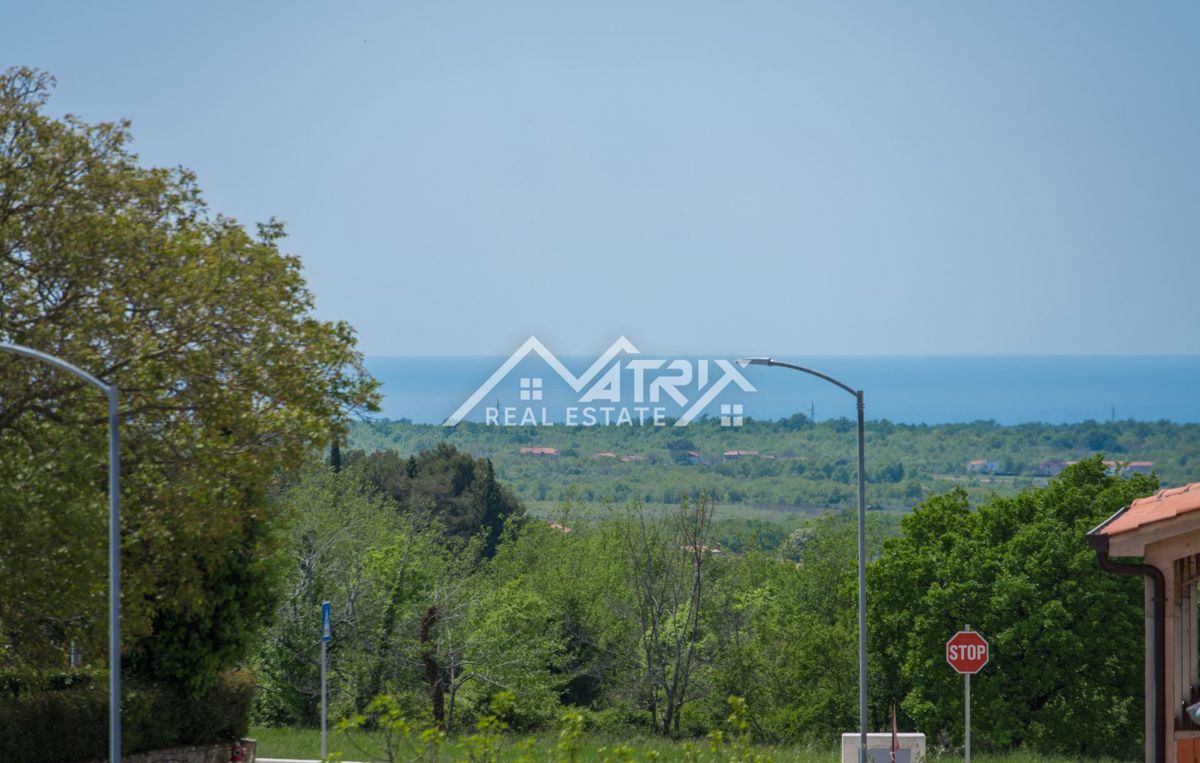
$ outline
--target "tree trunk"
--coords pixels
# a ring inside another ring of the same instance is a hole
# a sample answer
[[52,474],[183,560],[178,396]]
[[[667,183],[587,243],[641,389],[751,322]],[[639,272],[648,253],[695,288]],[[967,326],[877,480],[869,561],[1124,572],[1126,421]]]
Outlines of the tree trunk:
[[422,618],[419,636],[423,649],[421,659],[424,666],[431,700],[434,722],[438,728],[444,728],[444,717],[445,687],[442,678],[442,671],[436,659],[432,639],[432,629],[440,617],[440,610],[435,606],[429,606]]

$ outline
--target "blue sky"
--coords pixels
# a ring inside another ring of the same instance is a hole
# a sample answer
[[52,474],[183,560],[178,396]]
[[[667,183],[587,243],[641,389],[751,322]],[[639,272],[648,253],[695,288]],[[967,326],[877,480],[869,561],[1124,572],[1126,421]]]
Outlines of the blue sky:
[[322,317],[349,319],[368,354],[505,355],[533,333],[560,354],[597,354],[623,333],[649,353],[822,354],[1200,353],[1195,291],[1200,261],[1200,4],[1104,2],[909,3],[691,2],[90,3],[23,3],[7,10],[0,31],[0,63],[44,67],[60,80],[50,108],[96,121],[129,117],[144,162],[194,168],[213,208],[249,223],[275,215],[289,224],[288,250],[301,256]]

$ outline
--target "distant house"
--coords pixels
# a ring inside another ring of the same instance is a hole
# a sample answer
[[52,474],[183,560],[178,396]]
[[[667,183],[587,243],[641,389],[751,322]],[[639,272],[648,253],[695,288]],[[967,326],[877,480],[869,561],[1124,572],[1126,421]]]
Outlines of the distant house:
[[734,450],[730,450],[723,453],[723,459],[726,461],[735,460],[742,458],[756,457],[759,455],[758,451]]
[[607,451],[602,452],[594,453],[593,458],[598,459],[616,459],[618,455],[613,452]]
[[560,454],[558,449],[546,447],[522,447],[519,454],[540,457],[558,458]]
[[700,452],[690,450],[686,452],[685,456],[687,463],[694,465],[699,464],[702,457]]
[[[1123,462],[1112,460],[1106,460],[1102,462],[1106,474],[1112,476],[1128,476],[1132,474],[1151,474],[1155,463],[1151,461],[1139,461]],[[1041,476],[1051,477],[1059,474],[1068,467],[1078,463],[1078,461],[1049,460],[1041,462],[1038,466],[1037,473]]]
[[1102,462],[1105,467],[1105,473],[1111,476],[1118,476],[1127,477],[1132,474],[1150,474],[1153,470],[1154,463],[1149,461],[1140,461],[1122,462],[1106,460]]
[[966,471],[969,473],[981,473],[994,474],[1000,472],[1000,466],[999,461],[983,459],[975,459],[966,463]]
[[619,460],[626,463],[644,460],[644,457],[640,455],[622,455]]
[[[1149,474],[1154,467],[1154,461],[1134,461],[1126,463],[1119,461],[1103,461],[1099,463],[1104,464],[1104,474],[1111,476],[1128,476],[1131,474]],[[1056,474],[1063,469],[1074,466],[1079,461],[1061,461],[1062,467],[1053,473]],[[1134,469],[1133,464],[1138,464],[1138,468]]]
[[550,528],[565,535],[573,531],[572,529],[557,522],[552,522],[548,524]]
[[1055,476],[1062,472],[1070,463],[1062,460],[1048,460],[1040,463],[1037,468],[1037,473],[1041,476]]

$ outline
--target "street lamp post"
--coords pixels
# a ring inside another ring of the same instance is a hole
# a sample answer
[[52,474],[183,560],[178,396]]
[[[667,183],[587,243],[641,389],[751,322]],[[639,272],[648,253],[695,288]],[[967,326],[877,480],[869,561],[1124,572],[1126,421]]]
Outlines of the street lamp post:
[[20,345],[0,343],[0,352],[7,352],[36,359],[68,372],[101,390],[106,396],[108,404],[109,448],[109,563],[110,589],[109,614],[109,685],[110,701],[109,728],[110,734],[109,763],[118,763],[121,759],[120,666],[120,511],[119,426],[118,387],[106,384],[87,372],[57,357]]
[[859,760],[863,763],[867,761],[867,659],[866,636],[866,590],[865,567],[866,552],[865,529],[865,452],[863,392],[823,373],[798,365],[776,360],[770,357],[751,357],[737,360],[738,364],[744,367],[752,365],[778,366],[806,373],[824,380],[844,390],[856,398],[857,410],[858,458],[858,596],[859,664],[860,744]]

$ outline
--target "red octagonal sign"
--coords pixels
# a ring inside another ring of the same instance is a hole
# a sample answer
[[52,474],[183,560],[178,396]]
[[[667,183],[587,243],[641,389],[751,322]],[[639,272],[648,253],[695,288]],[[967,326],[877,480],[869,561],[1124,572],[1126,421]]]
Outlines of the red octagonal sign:
[[959,631],[946,642],[946,660],[959,674],[974,674],[979,672],[987,663],[989,659],[988,643],[979,633],[972,631]]

